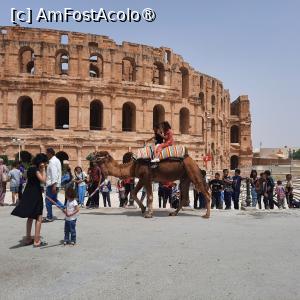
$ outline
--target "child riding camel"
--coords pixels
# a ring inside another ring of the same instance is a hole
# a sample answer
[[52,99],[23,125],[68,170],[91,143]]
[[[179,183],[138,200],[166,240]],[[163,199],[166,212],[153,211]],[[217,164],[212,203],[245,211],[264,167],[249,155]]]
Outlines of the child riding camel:
[[155,150],[155,155],[154,159],[151,160],[151,162],[158,162],[160,161],[159,156],[163,149],[169,146],[172,146],[174,142],[173,135],[170,124],[166,121],[164,121],[161,126],[162,126],[163,133],[162,135],[164,142],[158,145],[157,146]]

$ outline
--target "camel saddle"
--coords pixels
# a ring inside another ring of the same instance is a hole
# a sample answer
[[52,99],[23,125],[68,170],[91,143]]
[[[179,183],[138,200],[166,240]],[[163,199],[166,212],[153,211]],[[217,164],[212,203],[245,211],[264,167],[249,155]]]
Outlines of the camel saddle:
[[[160,161],[165,160],[174,160],[178,161],[179,160],[183,160],[186,156],[187,155],[187,151],[185,147],[180,145],[175,145],[177,146],[169,146],[163,149],[160,154],[159,157]],[[136,160],[143,160],[148,161],[154,158],[155,154],[155,150],[154,146],[150,145],[143,148],[138,149],[136,154],[135,157]]]

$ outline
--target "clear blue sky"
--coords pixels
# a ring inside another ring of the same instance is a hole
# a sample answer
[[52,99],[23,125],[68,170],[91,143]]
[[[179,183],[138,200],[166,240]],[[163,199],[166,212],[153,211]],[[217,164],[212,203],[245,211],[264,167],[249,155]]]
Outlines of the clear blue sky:
[[25,1],[10,1],[1,2],[0,19],[0,25],[10,25],[10,11],[11,7],[22,9],[29,7],[35,10],[41,7],[58,10],[67,7],[83,10],[97,9],[101,7],[111,10],[119,10],[128,8],[140,10],[146,7],[153,8],[157,14],[156,22],[126,23],[35,23],[28,26],[55,28],[65,30],[70,30],[107,35],[119,43],[124,40],[156,46],[166,46],[171,48],[179,54],[197,70],[214,76],[223,81],[224,87],[230,89],[232,101],[240,94],[247,94],[251,100],[251,106],[253,125],[253,143],[256,148],[261,140],[263,147],[290,146],[300,146],[299,122],[300,118],[299,86],[300,82],[300,1],[294,0],[279,1],[261,0],[243,1],[239,0],[213,1],[202,0],[170,1],[157,0],[149,1],[138,0],[134,1],[96,1],[92,0],[72,1]]

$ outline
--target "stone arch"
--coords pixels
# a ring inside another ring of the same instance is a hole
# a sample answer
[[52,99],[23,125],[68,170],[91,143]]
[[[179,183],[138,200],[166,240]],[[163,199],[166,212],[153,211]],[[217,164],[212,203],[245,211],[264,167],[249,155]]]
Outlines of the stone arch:
[[164,121],[165,121],[165,111],[164,107],[160,104],[158,104],[154,106],[153,111],[153,127],[157,125],[158,125]]
[[164,65],[160,62],[155,62],[153,68],[153,83],[156,84],[160,85],[164,85],[164,80],[165,74]]
[[55,154],[55,155],[60,161],[63,166],[63,164],[64,161],[69,161],[69,156],[66,152],[62,151],[60,151]]
[[237,169],[239,166],[239,157],[237,155],[233,155],[232,157],[231,155],[230,162],[230,169],[233,170]]
[[205,105],[205,97],[203,92],[200,92],[199,95],[199,103],[203,108]]
[[187,68],[183,67],[180,68],[181,76],[181,82],[182,94],[182,98],[188,98],[189,96],[189,73]]
[[103,105],[101,101],[99,100],[93,100],[90,104],[90,130],[102,130],[103,128]]
[[211,152],[214,156],[216,149],[215,148],[215,144],[213,141],[211,144]]
[[125,81],[136,81],[136,65],[134,59],[129,57],[124,57],[122,61],[122,80]]
[[230,142],[233,143],[239,143],[240,141],[240,135],[239,137],[240,133],[239,126],[235,125],[233,125],[232,127],[231,125],[230,134]]
[[25,46],[27,47],[22,47],[19,52],[19,62],[20,72],[23,73],[34,74],[34,60],[35,58],[34,51],[32,48]]
[[33,102],[31,98],[27,96],[23,96],[19,98],[18,103],[18,113],[19,127],[22,128],[32,128],[33,126]]
[[123,104],[122,111],[122,131],[136,131],[136,107],[134,103],[130,102],[127,102]]
[[69,103],[67,99],[65,98],[58,98],[55,103],[55,128],[58,129],[69,129]]
[[97,53],[95,54],[91,54],[89,60],[89,76],[95,78],[102,78],[103,76],[103,59],[101,55]]
[[189,133],[190,123],[190,113],[188,109],[184,107],[180,109],[179,116],[180,133],[184,134],[188,134]]
[[214,140],[215,137],[216,129],[216,123],[214,119],[212,119],[211,122],[211,136]]
[[68,75],[69,73],[70,66],[69,65],[69,59],[70,61],[69,53],[68,51],[64,49],[61,49],[56,52],[55,60],[56,64],[55,68],[56,74],[61,75]]

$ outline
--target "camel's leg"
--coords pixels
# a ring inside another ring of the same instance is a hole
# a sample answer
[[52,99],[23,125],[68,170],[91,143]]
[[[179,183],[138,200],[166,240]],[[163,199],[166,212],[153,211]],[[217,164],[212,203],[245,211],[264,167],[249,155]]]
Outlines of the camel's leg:
[[202,217],[206,218],[210,218],[211,203],[211,199],[207,184],[202,176],[201,171],[197,164],[196,163],[191,157],[186,157],[188,158],[185,158],[183,162],[184,162],[185,169],[188,175],[188,176],[193,183],[195,187],[198,192],[202,192],[206,200],[206,214]]
[[144,214],[144,213],[146,209],[147,208],[143,205],[142,201],[139,200],[137,196],[137,194],[139,191],[143,186],[144,185],[141,179],[140,179],[134,189],[131,193],[132,198],[133,198],[141,209],[142,213]]
[[148,210],[145,214],[144,217],[147,218],[152,218],[153,216],[153,197],[152,186],[152,182],[151,180],[147,180],[145,184],[145,186],[147,194],[147,204]]
[[180,179],[180,201],[178,207],[175,211],[170,213],[169,215],[172,216],[177,216],[179,212],[182,208],[183,205],[188,202],[187,201],[189,196],[190,179],[187,177]]

